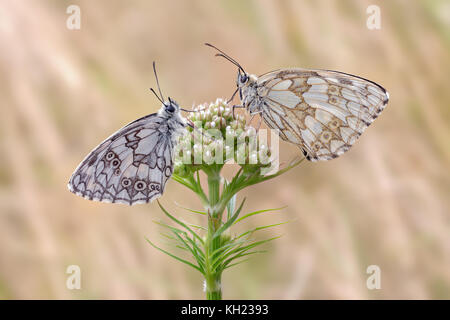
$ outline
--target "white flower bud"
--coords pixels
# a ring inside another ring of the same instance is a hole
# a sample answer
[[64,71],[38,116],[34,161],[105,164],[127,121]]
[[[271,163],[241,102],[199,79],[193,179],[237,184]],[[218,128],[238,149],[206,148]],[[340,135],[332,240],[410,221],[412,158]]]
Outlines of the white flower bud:
[[257,164],[258,162],[258,157],[256,153],[257,152],[252,152],[252,153],[249,157],[249,163],[252,164]]

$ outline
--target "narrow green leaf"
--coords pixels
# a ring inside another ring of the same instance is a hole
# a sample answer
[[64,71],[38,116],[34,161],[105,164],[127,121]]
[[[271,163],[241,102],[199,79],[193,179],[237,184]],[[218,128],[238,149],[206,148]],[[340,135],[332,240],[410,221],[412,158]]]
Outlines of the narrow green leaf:
[[240,167],[240,168],[236,174],[233,178],[232,181],[227,184],[227,188],[225,190],[224,188],[224,193],[227,192],[231,191],[233,189],[240,178],[243,171],[243,167]]
[[183,250],[187,252],[188,252],[188,248],[187,250],[183,245],[175,245],[176,248]]
[[248,259],[244,259],[232,264],[227,266],[222,269],[223,270],[227,269],[240,264],[242,263],[250,260],[250,258],[246,258]]
[[174,227],[167,225],[163,223],[157,223],[167,228],[175,235],[175,237],[168,235],[164,233],[161,233],[162,235],[171,240],[175,242],[173,243],[168,242],[169,245],[173,245],[176,247],[187,251],[187,250],[191,251],[191,248],[185,248],[189,246],[183,241],[183,240],[181,236],[183,236],[193,245],[193,249],[200,252],[202,256],[204,255],[202,251],[192,239],[188,236],[186,232],[178,229]]
[[171,219],[178,224],[182,226],[187,230],[203,244],[204,243],[202,238],[199,236],[190,228],[184,223],[174,217],[169,213],[167,211],[161,204],[157,198],[157,202],[163,212]]
[[183,178],[175,174],[172,174],[172,179],[185,186],[195,192],[196,190],[195,186],[193,186],[190,182]]
[[234,246],[240,245],[246,242],[250,242],[247,240],[241,240],[237,241],[233,240],[233,241],[218,248],[211,253],[211,256],[214,256],[218,254],[218,253],[227,249]]
[[225,223],[214,233],[213,238],[213,239],[221,235],[224,231],[230,227],[237,218],[246,200],[246,198],[244,198],[240,206],[233,215],[230,219],[228,219],[226,223]]
[[[197,178],[196,183],[198,192],[200,196],[204,201],[205,199],[206,201],[207,197],[202,187],[200,177],[200,170],[197,170],[196,174]],[[195,179],[194,180],[195,182]]]
[[232,216],[233,212],[235,211],[235,207],[236,203],[237,194],[234,194],[230,200],[227,205],[227,220],[229,220]]
[[243,253],[255,247],[274,240],[278,238],[280,238],[280,236],[276,236],[278,237],[275,237],[267,239],[254,242],[246,246],[239,248],[236,249],[229,252],[223,256],[224,260],[225,261],[227,261],[225,258],[231,257],[227,260],[233,260],[236,255]]
[[232,258],[231,260],[226,260],[228,261],[224,262],[223,269],[221,270],[224,270],[231,267],[239,264],[243,262],[248,260],[249,259],[245,259],[241,261],[239,261],[230,265],[230,261],[231,262],[234,260],[247,256],[255,254],[265,253],[268,251],[266,250],[262,250],[258,251],[254,251],[245,253]]
[[186,231],[178,229],[178,228],[168,225],[163,222],[158,222],[156,221],[154,222],[172,231],[176,236],[176,238],[172,237],[173,236],[162,234],[165,235],[167,237],[169,237],[175,241],[179,241],[177,242],[183,244],[184,241],[180,242],[179,240],[179,236],[181,235],[185,237],[193,246],[193,247],[203,255],[203,251],[201,249],[194,240],[189,237]]
[[184,247],[183,243],[180,242],[177,238],[167,234],[163,233],[160,234],[165,238],[166,241],[164,243],[170,246],[179,247],[181,246],[183,250],[187,250]]
[[164,233],[161,232],[160,234],[164,237],[171,240],[175,240],[176,242],[176,237],[175,239],[172,235]]
[[204,215],[206,215],[206,212],[194,210],[183,206],[179,204],[176,202],[173,203],[178,207],[186,210],[193,213]]
[[[179,244],[174,246],[191,252],[191,253],[197,261],[199,265],[204,269],[204,265],[202,264],[204,260],[204,253],[194,240],[189,237],[186,231],[180,230],[174,227],[168,225],[162,222],[155,222],[162,226],[168,228],[177,237],[175,238],[169,235],[165,236],[169,238]],[[183,236],[192,244],[192,248],[186,243],[182,236]]]
[[153,222],[159,225],[172,231],[175,231],[179,233],[185,233],[186,231],[179,229],[175,227],[169,225],[162,221],[155,221]]
[[[208,200],[201,186],[200,181],[197,183],[191,174],[188,178],[184,178],[179,176],[173,173],[172,178],[172,179],[185,186],[191,190],[199,196],[203,204],[207,204]],[[198,175],[198,170],[197,173]]]
[[202,230],[207,231],[207,228],[206,228],[202,226],[197,225],[189,223],[188,224],[188,225],[197,229],[201,229]]
[[236,220],[234,224],[236,224],[241,221],[251,216],[266,212],[272,211],[276,211],[281,210],[287,207],[288,206],[284,206],[284,207],[269,209],[260,210],[249,213]]
[[190,237],[185,233],[184,235],[187,241],[189,241],[194,249],[200,254],[203,259],[204,257],[204,253],[202,249],[198,246],[195,238],[193,239]]
[[265,175],[261,181],[266,181],[276,177],[290,170],[298,165],[303,162],[306,158],[304,157],[302,158],[294,158],[294,160],[286,167],[271,175],[266,176]]
[[156,249],[179,261],[187,265],[188,265],[197,270],[201,273],[204,274],[204,271],[201,270],[201,268],[188,261],[181,258],[159,247],[154,244],[147,238],[145,238],[147,242],[151,245]]
[[215,267],[221,263],[227,256],[228,258],[228,253],[239,248],[244,244],[250,242],[247,240],[242,240],[240,241],[236,241],[223,247],[216,249],[211,256],[212,257],[211,264],[214,268]]
[[[179,234],[175,233],[174,233],[177,238],[181,241],[187,250],[189,250],[194,257],[197,262],[200,269],[204,272],[204,259],[199,255],[197,250],[195,247],[191,247]],[[186,235],[185,235],[186,237],[188,236]]]
[[252,234],[254,232],[265,229],[281,225],[285,224],[290,222],[291,221],[287,221],[283,222],[274,224],[257,227],[248,231],[245,232],[236,237],[237,239],[242,237],[248,234]]

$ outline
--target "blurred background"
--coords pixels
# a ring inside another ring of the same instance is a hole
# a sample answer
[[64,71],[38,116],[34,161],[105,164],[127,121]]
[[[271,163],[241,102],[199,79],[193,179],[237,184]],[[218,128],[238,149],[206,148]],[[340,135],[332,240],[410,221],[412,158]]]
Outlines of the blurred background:
[[[334,161],[302,164],[288,174],[245,191],[247,211],[288,205],[282,212],[257,216],[247,220],[241,228],[289,220],[294,222],[255,235],[261,239],[281,234],[282,238],[265,247],[270,251],[225,272],[223,279],[224,299],[413,299],[450,298],[450,62],[450,3],[446,1],[298,1],[237,1],[75,1],[1,1],[0,8],[0,299],[204,299],[201,275],[151,247],[143,237],[165,246],[160,231],[153,221],[166,220],[156,204],[128,206],[89,202],[69,192],[66,185],[72,172],[89,151],[106,137],[130,121],[156,111],[160,104],[147,88],[155,85],[151,62],[156,59],[163,91],[186,107],[230,96],[235,87],[236,68],[224,60],[215,58],[211,49],[203,46],[210,41],[237,59],[250,73],[261,74],[274,69],[292,66],[338,70],[368,78],[381,84],[389,91],[391,99],[386,109],[349,152]],[[198,210],[202,206],[193,195],[174,181],[169,181],[162,202],[176,214],[193,223],[203,223],[200,218],[187,214],[175,206],[174,202]],[[77,264],[81,269],[81,290],[67,290],[66,267]],[[368,30],[366,9],[373,3],[381,8],[381,30]],[[375,264],[381,269],[381,290],[368,290],[366,268]],[[73,4],[81,8],[81,29],[67,29],[67,7]],[[281,161],[289,161],[299,150],[293,145],[281,143]]]

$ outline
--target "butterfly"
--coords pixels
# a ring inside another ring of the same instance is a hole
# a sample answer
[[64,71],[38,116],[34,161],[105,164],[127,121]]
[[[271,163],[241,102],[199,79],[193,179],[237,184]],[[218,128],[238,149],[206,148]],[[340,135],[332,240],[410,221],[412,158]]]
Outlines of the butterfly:
[[176,139],[183,131],[186,126],[186,120],[179,114],[181,109],[177,103],[169,97],[167,102],[163,97],[156,72],[155,63],[152,63],[160,95],[160,98],[152,88],[151,90],[163,105],[157,113],[147,115],[130,123],[122,128],[105,140],[90,153],[86,157],[76,169],[69,180],[68,187],[71,192],[90,200],[117,203],[122,203],[132,205],[142,203],[147,203],[159,197],[163,194],[167,180],[171,177],[173,170],[173,151]]
[[242,105],[232,107],[245,108],[252,116],[259,114],[269,128],[278,129],[280,137],[284,140],[299,146],[307,160],[313,161],[334,159],[348,151],[363,132],[379,115],[383,111],[389,100],[389,94],[383,87],[372,81],[353,75],[341,72],[328,70],[312,70],[299,68],[281,69],[266,73],[258,77],[247,73],[238,62],[213,45],[205,43],[220,52],[215,55],[226,59],[238,67],[237,82],[237,88],[230,100],[230,102],[238,91]]

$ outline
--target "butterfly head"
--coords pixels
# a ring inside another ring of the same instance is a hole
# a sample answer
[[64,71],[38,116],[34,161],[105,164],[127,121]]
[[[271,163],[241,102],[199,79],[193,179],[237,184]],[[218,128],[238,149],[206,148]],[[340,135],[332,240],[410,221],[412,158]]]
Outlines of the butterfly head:
[[257,81],[257,77],[255,75],[249,74],[245,72],[240,69],[238,69],[237,78],[236,84],[238,89],[243,89],[241,88],[253,86],[256,82]]
[[164,101],[159,113],[163,116],[170,117],[174,116],[174,115],[179,113],[180,108],[177,102],[168,97],[168,101]]
[[239,92],[239,96],[243,106],[251,112],[255,112],[257,110],[252,106],[257,96],[257,82],[258,78],[253,74],[249,74],[238,69],[237,79],[236,83],[238,88],[235,90]]
[[241,69],[238,69],[237,75],[237,79],[236,83],[238,88],[241,88],[245,86],[248,82],[250,78],[248,74],[244,72],[241,71]]
[[163,102],[162,106],[158,112],[158,116],[166,120],[169,127],[174,128],[178,128],[185,127],[186,125],[186,119],[181,115],[180,110],[185,110],[181,108],[180,108],[179,104],[175,101],[169,97],[168,96],[168,100]]

